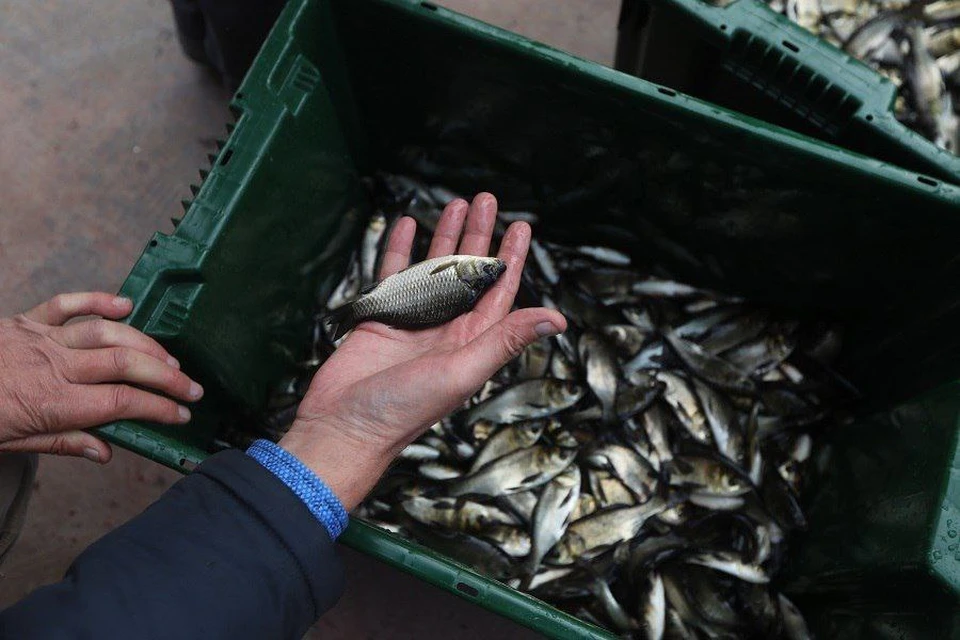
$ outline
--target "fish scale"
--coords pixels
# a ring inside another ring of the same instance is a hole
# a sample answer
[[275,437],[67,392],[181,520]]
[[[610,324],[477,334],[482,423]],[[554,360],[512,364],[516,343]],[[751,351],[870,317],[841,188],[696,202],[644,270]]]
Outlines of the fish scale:
[[485,290],[496,281],[506,268],[505,263],[499,259],[467,255],[448,255],[420,262],[386,278],[352,302],[337,309],[329,317],[332,323],[337,325],[334,340],[360,322],[372,320],[382,322],[398,328],[418,328],[438,325],[470,310]]
[[377,317],[386,314],[397,324],[411,324],[420,320],[431,323],[439,322],[453,310],[460,309],[470,304],[475,297],[474,292],[459,279],[456,269],[448,268],[436,274],[430,273],[439,266],[450,262],[449,255],[418,263],[396,274],[393,278],[384,281],[370,292],[360,297],[355,304],[355,314],[361,317]]

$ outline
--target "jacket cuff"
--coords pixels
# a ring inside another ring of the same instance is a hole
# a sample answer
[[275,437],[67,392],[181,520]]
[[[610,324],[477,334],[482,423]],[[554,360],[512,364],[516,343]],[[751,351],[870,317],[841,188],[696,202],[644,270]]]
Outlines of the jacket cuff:
[[296,494],[312,514],[326,529],[332,539],[336,539],[348,524],[348,515],[341,502],[320,478],[296,457],[273,442],[260,438],[247,449],[247,454],[271,472]]
[[317,521],[301,500],[290,488],[254,459],[239,450],[227,450],[217,454],[198,466],[194,473],[203,475],[215,481],[252,509],[278,537],[298,563],[308,583],[318,616],[336,603],[343,590],[344,580],[343,570],[332,538],[324,527],[317,527]]

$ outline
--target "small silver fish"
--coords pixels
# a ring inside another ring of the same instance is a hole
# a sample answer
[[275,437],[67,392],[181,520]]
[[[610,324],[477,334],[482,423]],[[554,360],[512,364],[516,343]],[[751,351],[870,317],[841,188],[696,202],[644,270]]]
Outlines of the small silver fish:
[[658,572],[652,571],[642,580],[639,592],[639,607],[642,617],[642,628],[649,640],[659,640],[663,639],[666,623],[666,600],[663,580]]
[[721,358],[710,354],[697,344],[680,338],[673,332],[665,329],[664,336],[677,354],[691,372],[705,381],[718,387],[735,393],[749,394],[754,391],[755,385],[745,372]]
[[385,279],[351,303],[342,306],[331,313],[329,321],[337,326],[333,339],[337,339],[360,322],[377,321],[399,328],[420,328],[442,324],[470,310],[482,295],[505,271],[506,265],[501,259],[472,256],[449,255],[431,259],[411,266]]
[[608,583],[600,577],[596,577],[592,583],[593,591],[607,616],[617,630],[621,632],[629,632],[639,628],[639,623],[630,616],[616,599],[611,591]]
[[700,292],[699,290],[689,285],[673,281],[656,278],[651,277],[643,280],[637,280],[635,275],[631,273],[632,281],[631,289],[633,293],[643,295],[667,298],[680,298],[692,296]]
[[669,467],[671,485],[689,487],[693,492],[713,496],[740,496],[750,491],[751,486],[748,480],[742,477],[735,471],[720,461],[709,458],[692,456],[674,457]]
[[576,570],[572,567],[544,567],[533,576],[526,588],[533,591],[546,584],[566,577]]
[[326,307],[331,310],[335,310],[343,307],[356,297],[362,286],[362,281],[359,262],[355,255],[351,257],[347,272],[344,277],[338,284],[326,301]]
[[843,45],[844,50],[851,55],[859,59],[867,59],[890,39],[893,31],[902,27],[906,19],[904,15],[898,12],[882,12],[860,26]]
[[517,379],[524,380],[536,379],[545,377],[550,367],[551,358],[553,350],[550,340],[539,340],[528,345],[517,358]]
[[686,558],[686,562],[708,567],[751,583],[764,584],[769,582],[770,577],[762,567],[747,562],[735,553],[722,551],[708,551],[694,554]]
[[591,390],[600,402],[603,412],[602,418],[605,424],[613,424],[616,419],[616,399],[619,368],[615,353],[602,336],[592,332],[586,332],[581,337],[578,344],[580,359],[586,370],[586,380]]
[[618,354],[624,359],[632,358],[640,350],[650,333],[632,324],[605,325],[601,330],[602,333],[620,353]]
[[454,466],[437,461],[427,461],[419,465],[418,469],[418,473],[425,478],[440,481],[452,480],[463,475],[462,471]]
[[613,473],[636,498],[641,503],[649,499],[656,488],[658,478],[655,471],[646,460],[633,451],[621,445],[609,444],[598,447],[586,457],[586,462],[596,468],[608,470]]
[[639,371],[646,369],[658,369],[662,368],[665,355],[665,347],[663,342],[656,341],[649,344],[641,349],[636,356],[623,366],[623,370],[632,384],[639,384],[634,375]]
[[511,526],[518,524],[516,518],[495,506],[482,504],[468,500],[459,500],[452,498],[443,498],[433,499],[421,496],[414,496],[402,502],[401,507],[409,516],[424,524],[441,526],[467,532],[475,532],[497,525]]
[[494,461],[475,472],[464,477],[451,485],[449,492],[452,496],[475,494],[494,496],[526,491],[547,483],[566,468],[576,455],[576,450],[538,445],[530,448],[517,450]]
[[559,565],[570,565],[580,558],[588,559],[619,543],[636,537],[648,519],[658,514],[667,507],[667,503],[659,496],[655,496],[642,505],[626,507],[618,507],[599,511],[571,523],[564,535],[551,552],[552,562]]
[[786,0],[786,11],[787,15],[791,20],[809,31],[815,32],[818,25],[821,19],[822,15],[818,0]]
[[530,252],[534,261],[543,277],[550,285],[555,285],[559,280],[559,274],[553,258],[540,242],[531,238],[530,245]]
[[591,493],[581,492],[576,505],[570,516],[570,522],[575,521],[590,515],[598,510],[599,505],[595,497]]
[[523,529],[519,527],[502,525],[499,525],[482,531],[478,535],[496,544],[503,552],[512,557],[516,558],[520,558],[528,556],[531,550],[531,539],[529,534]]
[[669,424],[671,418],[666,408],[660,403],[654,403],[647,411],[642,414],[644,429],[653,448],[656,452],[658,460],[661,466],[671,461],[674,455],[670,439]]
[[387,225],[386,217],[380,212],[371,217],[361,243],[360,258],[360,268],[362,284],[368,285],[376,281],[376,269],[379,247],[384,236]]
[[631,384],[621,389],[617,395],[615,405],[618,420],[627,420],[644,411],[663,394],[666,385],[658,380],[651,374],[643,375],[643,370],[630,378]]
[[928,51],[933,58],[937,59],[960,50],[960,28],[954,27],[930,34],[928,38]]
[[598,508],[604,509],[616,506],[630,506],[637,503],[633,494],[627,487],[625,483],[618,478],[611,472],[606,470],[588,469],[587,475],[590,492],[597,500]]
[[441,456],[440,451],[435,448],[419,443],[413,443],[405,447],[401,452],[399,457],[402,459],[421,462],[424,462],[438,459]]
[[571,407],[583,397],[585,391],[581,386],[571,382],[549,379],[539,379],[520,383],[504,390],[499,394],[469,410],[465,416],[468,424],[484,419],[504,424],[547,417]]
[[563,535],[571,519],[571,515],[578,504],[580,493],[581,476],[579,468],[575,465],[571,465],[562,473],[557,476],[544,487],[533,513],[532,522],[532,548],[526,564],[527,571],[532,573],[538,568],[542,559]]
[[535,489],[533,490],[515,493],[497,497],[498,503],[515,515],[526,525],[530,525],[533,518],[534,510],[540,498]]
[[545,421],[529,421],[504,426],[492,436],[474,459],[470,469],[471,474],[486,464],[516,450],[532,446],[536,443],[542,434],[546,425]]
[[[948,95],[938,66],[929,52],[929,39],[926,33],[918,23],[911,23],[904,29],[910,46],[906,68],[906,77],[912,99],[919,118],[930,132],[936,132],[941,118],[952,116],[952,108],[947,97],[947,105],[944,105],[944,97]],[[946,113],[945,106],[949,107],[950,114]]]
[[746,455],[746,440],[737,415],[727,400],[708,386],[694,379],[694,389],[699,399],[716,445],[719,452],[737,465],[742,466]]
[[960,18],[960,3],[956,0],[938,0],[928,4],[923,2],[923,16],[928,23],[941,23]]
[[712,437],[705,416],[689,383],[683,378],[671,372],[665,371],[658,371],[656,375],[659,380],[665,384],[664,398],[673,409],[676,416],[692,437],[703,444],[712,445]]
[[631,261],[630,257],[625,254],[607,247],[585,246],[579,246],[576,250],[580,253],[610,266],[629,266]]

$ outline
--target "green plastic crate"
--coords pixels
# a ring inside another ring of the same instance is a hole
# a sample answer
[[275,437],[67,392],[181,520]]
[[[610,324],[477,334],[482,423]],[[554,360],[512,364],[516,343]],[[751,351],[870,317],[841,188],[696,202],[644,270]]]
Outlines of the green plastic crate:
[[[959,515],[953,469],[960,404],[960,334],[960,261],[956,260],[960,223],[960,188],[869,159],[586,61],[434,6],[407,0],[292,0],[287,6],[231,106],[237,121],[174,234],[155,234],[120,291],[136,302],[129,322],[163,342],[208,390],[189,427],[165,427],[125,421],[100,428],[108,439],[176,469],[188,470],[215,449],[214,437],[225,415],[262,408],[269,385],[289,370],[306,343],[316,298],[338,281],[369,210],[360,179],[376,170],[426,171],[436,160],[463,171],[446,183],[465,192],[493,190],[504,208],[535,207],[549,223],[575,234],[596,207],[617,204],[633,214],[629,225],[650,241],[635,249],[690,281],[739,293],[798,314],[842,320],[848,328],[842,368],[865,392],[863,416],[833,437],[834,455],[811,502],[812,534],[793,549],[785,584],[817,628],[853,634],[857,626],[954,624],[960,559],[952,546]],[[557,638],[605,637],[603,632],[416,545],[353,520],[343,542],[532,628]],[[496,181],[456,162],[477,149],[509,159],[512,179]],[[583,161],[600,144],[616,162],[597,168]],[[557,197],[573,185],[583,186],[579,198]]]
[[617,68],[723,106],[943,180],[960,183],[960,157],[942,149],[898,121],[892,112],[897,88],[877,72],[779,14],[757,0],[735,0],[724,8],[703,0],[623,0],[616,60]]

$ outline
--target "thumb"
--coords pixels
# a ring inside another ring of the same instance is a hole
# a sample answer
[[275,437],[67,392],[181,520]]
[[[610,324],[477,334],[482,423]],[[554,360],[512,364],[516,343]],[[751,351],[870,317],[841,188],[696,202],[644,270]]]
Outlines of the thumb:
[[33,435],[0,443],[0,452],[32,452],[81,457],[103,464],[108,463],[112,456],[112,450],[110,445],[87,432],[79,430],[53,434]]
[[523,309],[512,312],[490,327],[459,350],[458,358],[465,384],[472,387],[471,392],[518,355],[530,344],[540,339],[561,333],[566,330],[567,324],[563,315],[554,310],[540,307]]

